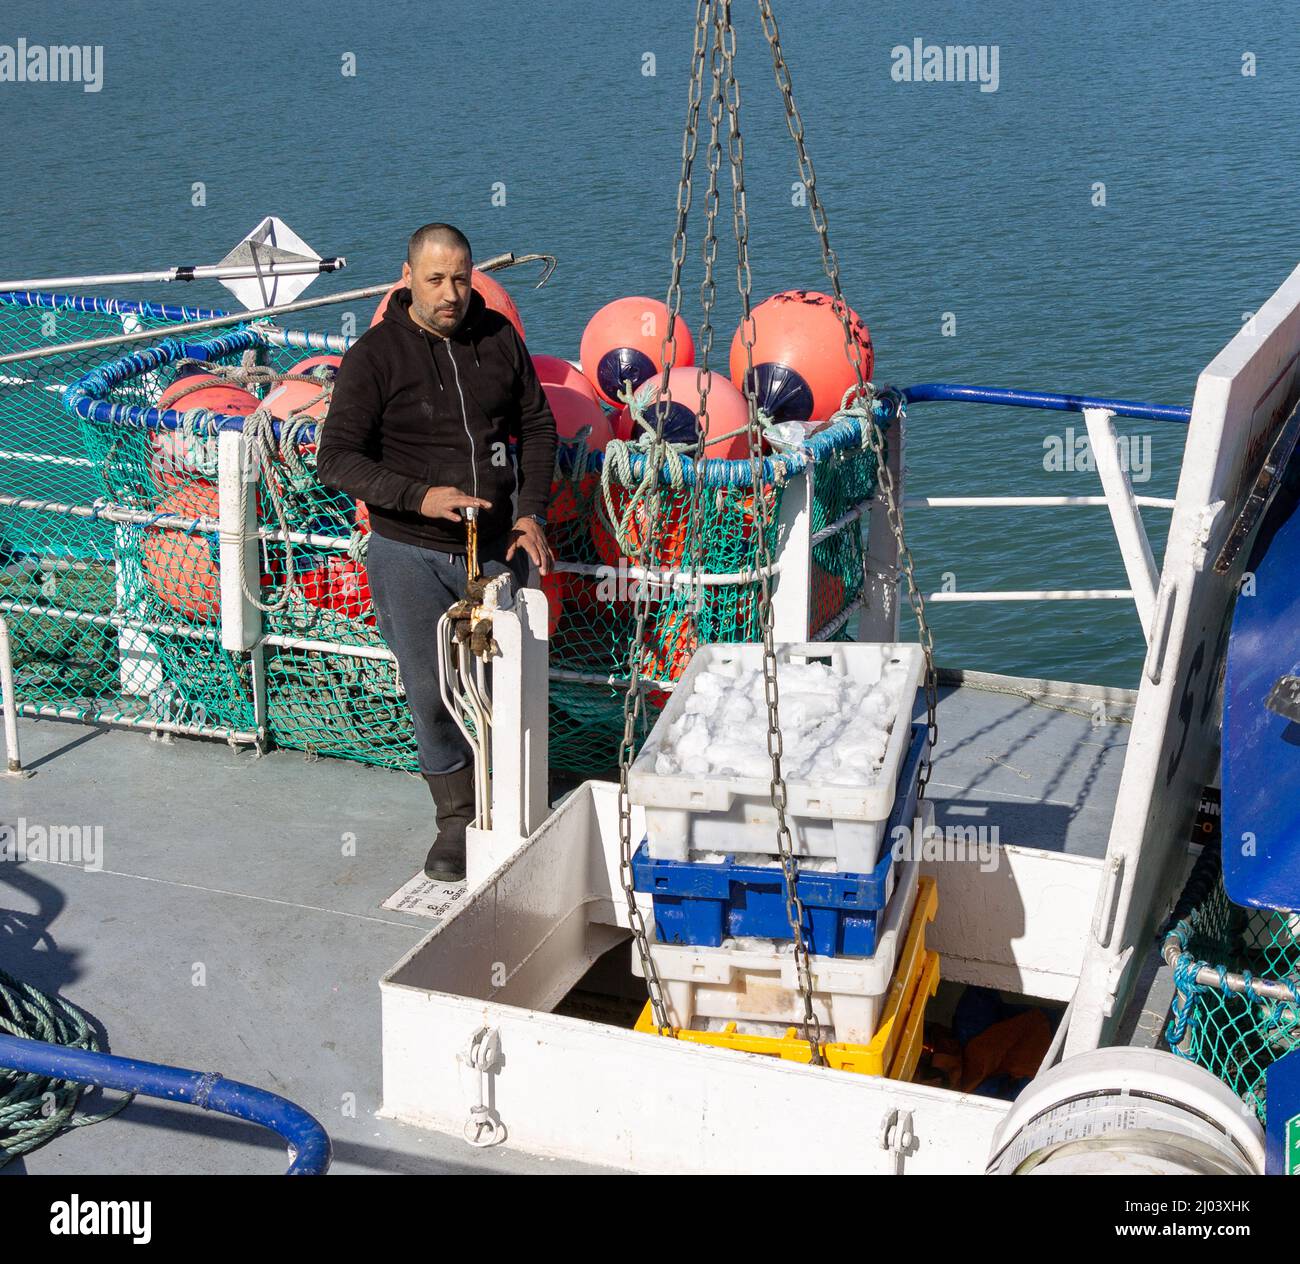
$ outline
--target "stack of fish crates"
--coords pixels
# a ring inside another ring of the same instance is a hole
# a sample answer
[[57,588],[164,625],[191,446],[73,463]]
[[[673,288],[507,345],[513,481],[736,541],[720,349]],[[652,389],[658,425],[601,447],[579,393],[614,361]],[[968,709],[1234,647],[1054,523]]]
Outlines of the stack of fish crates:
[[[928,754],[927,729],[910,721],[922,664],[919,645],[834,643],[781,646],[777,654],[786,752],[787,821],[797,868],[796,887],[803,909],[802,937],[810,955],[813,1009],[822,1030],[824,1061],[839,1069],[910,1079],[919,1056],[926,1003],[938,988],[939,960],[925,945],[926,928],[938,911],[934,880],[919,875],[919,850],[894,844],[911,841],[926,807],[918,802],[919,775]],[[695,655],[629,773],[630,800],[644,809],[648,834],[633,857],[634,888],[652,898],[655,937],[649,948],[662,984],[670,1032],[679,1039],[808,1062],[812,1051],[799,1033],[804,1018],[769,783],[751,757],[767,729],[761,684],[761,645],[704,646]],[[648,1005],[637,1030],[659,1031]],[[751,702],[735,700],[756,687]]]

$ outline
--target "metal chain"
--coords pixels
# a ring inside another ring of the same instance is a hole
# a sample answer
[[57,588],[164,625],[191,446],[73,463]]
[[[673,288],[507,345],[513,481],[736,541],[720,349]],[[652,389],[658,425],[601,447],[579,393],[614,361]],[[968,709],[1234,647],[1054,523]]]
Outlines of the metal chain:
[[705,487],[701,473],[709,440],[708,397],[711,387],[709,364],[714,335],[712,312],[716,296],[714,274],[717,252],[716,222],[719,205],[718,179],[722,157],[721,137],[723,102],[722,75],[722,38],[716,10],[710,50],[710,65],[712,84],[708,113],[710,126],[707,167],[709,179],[705,199],[705,232],[702,250],[704,273],[700,288],[702,316],[697,349],[696,389],[699,396],[697,436],[693,456],[695,467],[688,512],[688,542],[691,582],[687,609],[693,614],[700,610],[703,598],[703,544],[701,526]]
[[[666,403],[658,410],[657,428],[646,458],[654,472],[646,499],[645,524],[641,546],[642,559],[649,560],[658,526],[660,494],[658,472],[664,453],[663,425],[670,401],[667,381],[676,353],[675,325],[681,304],[681,274],[687,246],[686,227],[692,192],[692,173],[698,141],[698,127],[704,68],[713,24],[714,0],[697,0],[696,19],[686,125],[683,134],[681,168],[677,200],[677,220],[673,237],[671,278],[667,296],[667,327],[662,345],[663,371],[660,392]],[[620,878],[627,904],[629,920],[657,1027],[662,1031],[671,1030],[662,985],[650,948],[644,917],[633,887],[631,809],[627,775],[634,756],[642,702],[641,669],[649,604],[649,585],[642,583],[637,586],[634,608],[635,625],[629,663],[629,680],[623,703],[623,731],[619,746],[619,797]]]
[[741,338],[746,357],[744,383],[748,414],[748,444],[754,500],[756,558],[760,588],[759,612],[768,731],[768,747],[772,768],[770,799],[777,816],[777,842],[784,883],[787,915],[793,938],[797,978],[803,1006],[805,1039],[809,1042],[812,1064],[823,1063],[821,1025],[814,1011],[810,955],[804,936],[804,910],[797,891],[798,871],[787,813],[787,789],[782,767],[783,743],[779,714],[778,673],[774,638],[771,593],[771,510],[762,488],[762,431],[759,419],[753,375],[753,325],[751,307],[752,279],[748,259],[748,218],[743,166],[743,142],[739,126],[740,94],[734,71],[735,34],[730,15],[731,0],[723,0],[718,20],[723,46],[734,225],[737,248],[737,281],[742,307]]
[[[803,123],[794,100],[791,76],[782,51],[777,24],[769,0],[758,0],[761,24],[771,52],[775,76],[784,101],[787,125],[796,147],[800,177],[805,187],[813,226],[819,237],[824,269],[833,288],[834,306],[842,325],[846,355],[858,380],[858,399],[873,403],[876,391],[863,372],[860,349],[851,333],[848,308],[842,292],[837,258],[829,243],[827,218],[816,189],[815,171],[805,145]],[[887,461],[884,433],[873,417],[868,426],[868,440],[877,462],[877,481],[897,550],[925,661],[924,685],[930,752],[920,772],[918,795],[924,798],[938,737],[937,712],[937,688],[932,635],[926,615],[924,598],[917,585],[911,551],[905,539],[901,506]],[[905,413],[900,400],[896,408],[900,436]]]
[[[748,258],[748,223],[731,0],[697,0],[693,52],[667,299],[667,325],[661,345],[662,372],[646,459],[653,476],[648,480],[638,561],[646,572],[657,559],[661,497],[659,471],[668,447],[662,431],[672,402],[668,379],[676,358],[676,324],[681,304],[681,289],[706,57],[713,81],[708,110],[710,129],[701,300],[704,311],[696,381],[700,404],[689,525],[694,595],[700,564],[701,470],[707,438],[708,367],[713,337],[712,310],[716,295],[714,279],[721,117],[725,108],[737,254],[737,284],[742,303],[741,340],[746,352],[747,433],[751,471],[769,755],[772,760],[771,801],[776,812],[778,844],[804,1014],[804,1030],[814,1064],[822,1064],[822,1030],[814,1010],[810,957],[803,933],[804,912],[797,890],[798,870],[788,818],[771,595],[771,508],[762,490],[762,425],[753,389],[753,346],[756,334],[751,305],[752,278]],[[633,884],[631,810],[628,780],[643,703],[642,664],[652,584],[640,583],[634,599],[634,627],[619,753],[620,876],[656,1026],[669,1030],[666,1002]],[[858,382],[854,400],[877,406],[875,389],[864,374],[860,348],[854,340],[828,228],[770,1],[758,0],[763,32],[772,53],[773,64],[823,260],[843,334],[845,354]],[[937,738],[937,697],[932,638],[904,534],[900,505],[887,460],[885,440],[873,406],[866,437],[877,462],[877,482],[895,540],[925,658],[927,717],[932,748]],[[921,772],[921,793],[930,774],[929,761]],[[900,428],[904,409],[896,406]]]

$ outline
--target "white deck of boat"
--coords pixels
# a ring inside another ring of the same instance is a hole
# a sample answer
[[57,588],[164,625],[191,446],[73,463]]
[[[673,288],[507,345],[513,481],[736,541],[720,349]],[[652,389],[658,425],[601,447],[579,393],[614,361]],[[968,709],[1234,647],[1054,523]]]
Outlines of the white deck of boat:
[[[530,1158],[506,1148],[475,1151],[459,1140],[380,1120],[379,977],[433,926],[432,921],[379,907],[415,872],[431,837],[433,809],[423,783],[403,774],[278,750],[264,758],[200,740],[152,741],[147,734],[44,720],[19,722],[27,780],[0,777],[0,823],[103,825],[103,871],[42,862],[0,866],[0,968],[76,1002],[104,1027],[112,1052],[224,1074],[281,1093],[317,1115],[335,1140],[335,1172],[551,1172],[584,1170],[573,1165]],[[944,687],[940,713],[941,738],[932,787],[941,822],[998,824],[1001,841],[1102,855],[1127,739],[1125,724],[1095,724],[1086,704],[1065,698],[1037,704],[986,678],[982,687]],[[64,1135],[6,1172],[282,1172],[284,1151],[272,1134],[192,1109],[139,1099],[118,1118]],[[342,852],[348,832],[356,835],[356,856]]]

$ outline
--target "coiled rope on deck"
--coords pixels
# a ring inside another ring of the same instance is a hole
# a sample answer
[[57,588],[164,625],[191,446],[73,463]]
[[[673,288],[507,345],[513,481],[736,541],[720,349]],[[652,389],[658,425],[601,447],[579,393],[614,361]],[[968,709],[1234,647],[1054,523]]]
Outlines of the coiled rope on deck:
[[[119,1113],[134,1099],[130,1093],[99,1114],[75,1116],[78,1103],[91,1086],[0,1067],[0,1168],[21,1155],[33,1151],[66,1130],[98,1123]],[[106,1052],[88,1017],[69,1001],[49,994],[0,970],[0,1030],[15,1036],[92,1052]]]

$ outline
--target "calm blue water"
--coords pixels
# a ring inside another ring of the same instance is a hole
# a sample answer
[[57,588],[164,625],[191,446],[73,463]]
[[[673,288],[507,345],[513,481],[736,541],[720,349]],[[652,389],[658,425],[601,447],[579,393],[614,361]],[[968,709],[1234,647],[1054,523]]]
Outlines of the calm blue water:
[[[786,4],[782,32],[849,297],[874,331],[878,381],[945,380],[1093,392],[1188,404],[1198,372],[1294,266],[1300,253],[1300,201],[1293,186],[1300,107],[1300,31],[1295,4],[958,3]],[[267,212],[281,215],[323,254],[346,254],[352,267],[313,286],[313,296],[395,278],[411,228],[438,217],[461,224],[481,257],[507,249],[556,253],[561,267],[543,291],[512,283],[534,348],[573,356],[588,314],[613,296],[666,290],[693,4],[434,4],[178,5],[8,2],[0,42],[103,44],[105,87],[93,95],[74,85],[0,84],[2,271],[10,276],[211,262]],[[908,520],[925,586],[957,588],[1127,586],[1104,510],[917,512]],[[942,663],[1047,676],[1134,684],[1141,653],[1135,614],[1128,604],[938,606],[933,615]],[[1093,494],[1095,474],[1043,471],[1043,434],[1062,435],[1070,417],[935,405],[912,414],[908,490],[938,494]],[[823,283],[807,212],[789,205],[794,157],[754,13],[737,4],[755,295]],[[999,90],[982,94],[974,84],[893,82],[890,49],[914,40],[998,45]],[[1151,436],[1148,495],[1173,495],[1183,440],[1177,427],[1125,424],[1127,434]],[[150,295],[223,306],[227,293],[213,284],[157,289]],[[738,317],[721,289],[717,340],[724,356]],[[1168,514],[1147,512],[1158,553]],[[207,206],[190,205],[194,181],[206,183]],[[356,77],[339,73],[344,52],[356,53]],[[1093,182],[1105,182],[1107,206],[1091,205]],[[1257,76],[1240,74],[1245,51],[1257,56]],[[724,241],[722,286],[735,285]],[[506,185],[506,206],[491,205],[495,182]],[[942,336],[943,314],[955,314],[956,336]],[[644,53],[655,54],[657,75],[641,74]]]

